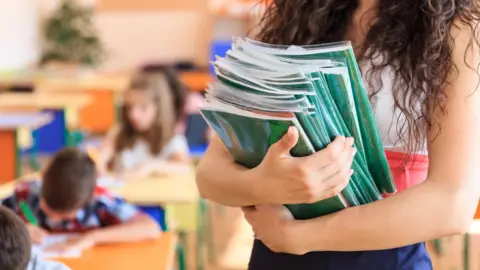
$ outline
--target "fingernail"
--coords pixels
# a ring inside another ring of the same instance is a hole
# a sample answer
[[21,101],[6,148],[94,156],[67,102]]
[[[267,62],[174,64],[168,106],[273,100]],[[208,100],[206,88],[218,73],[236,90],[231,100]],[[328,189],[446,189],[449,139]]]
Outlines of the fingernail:
[[295,127],[291,126],[290,126],[287,131],[287,137],[290,138],[291,138],[293,133],[293,128]]
[[354,172],[354,170],[352,168],[349,173],[350,176],[352,176]]
[[357,152],[357,149],[355,148],[351,148],[353,149],[352,152],[352,157],[354,157]]

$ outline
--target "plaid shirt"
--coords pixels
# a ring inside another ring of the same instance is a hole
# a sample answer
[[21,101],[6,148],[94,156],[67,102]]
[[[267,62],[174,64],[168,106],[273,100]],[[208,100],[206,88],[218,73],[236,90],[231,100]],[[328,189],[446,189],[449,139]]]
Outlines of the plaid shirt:
[[20,183],[16,188],[13,195],[5,199],[0,204],[16,212],[22,218],[27,221],[20,207],[20,202],[25,201],[30,207],[37,219],[41,227],[52,232],[83,232],[94,229],[123,223],[129,221],[141,212],[134,206],[125,202],[123,199],[107,195],[102,189],[97,189],[93,202],[78,210],[75,220],[66,220],[59,222],[53,222],[48,217],[40,208],[40,192],[41,182],[39,181]]

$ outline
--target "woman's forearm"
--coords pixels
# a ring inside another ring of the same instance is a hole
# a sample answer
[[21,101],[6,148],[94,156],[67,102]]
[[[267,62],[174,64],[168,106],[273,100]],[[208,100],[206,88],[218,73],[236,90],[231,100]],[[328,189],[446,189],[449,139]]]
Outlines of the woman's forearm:
[[[244,168],[227,160],[222,160],[213,166],[206,164],[204,168],[201,163],[197,169],[196,180],[201,196],[205,198],[226,206],[237,207],[251,206],[264,203],[258,190],[258,182],[253,171]],[[215,168],[214,170],[206,169],[208,168]]]
[[[351,208],[326,216],[306,221],[298,221],[295,230],[300,240],[304,241],[306,250],[311,251],[354,251],[388,249],[407,245],[444,236],[462,233],[468,229],[474,214],[478,200],[476,192],[452,189],[445,185],[431,181],[426,182],[396,195],[368,205]],[[377,213],[386,213],[381,216]]]
[[204,156],[201,160],[197,167],[196,178],[198,188],[202,197],[223,205],[235,207],[239,207],[255,205],[265,203],[258,187],[260,183],[255,175],[255,170],[250,170],[238,165],[234,162],[218,137],[214,136],[210,145]]

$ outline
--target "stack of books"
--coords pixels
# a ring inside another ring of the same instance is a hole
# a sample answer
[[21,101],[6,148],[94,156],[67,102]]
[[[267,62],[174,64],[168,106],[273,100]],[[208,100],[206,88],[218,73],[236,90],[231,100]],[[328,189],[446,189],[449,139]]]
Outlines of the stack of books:
[[234,38],[231,48],[224,58],[218,57],[213,63],[217,77],[216,81],[209,85],[206,94],[206,105],[200,110],[203,116],[211,127],[222,140],[236,162],[249,168],[253,168],[260,164],[270,146],[279,140],[287,131],[290,126],[294,126],[298,129],[300,137],[296,146],[292,149],[291,154],[298,157],[307,156],[326,147],[337,136],[354,137],[357,150],[352,166],[354,172],[348,185],[339,195],[311,204],[287,205],[296,219],[308,219],[335,212],[350,207],[369,203],[382,199],[382,195],[394,193],[396,189],[376,127],[368,98],[351,44],[347,42],[334,43],[311,46],[282,46],[267,44],[246,38]]

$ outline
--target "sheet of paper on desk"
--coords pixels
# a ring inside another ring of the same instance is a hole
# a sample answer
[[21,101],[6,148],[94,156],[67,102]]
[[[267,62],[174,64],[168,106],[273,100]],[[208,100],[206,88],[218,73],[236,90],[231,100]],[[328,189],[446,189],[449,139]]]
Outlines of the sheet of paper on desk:
[[58,252],[56,251],[51,251],[47,249],[53,245],[63,243],[67,241],[70,237],[74,237],[76,235],[68,234],[59,234],[57,235],[51,235],[46,238],[42,244],[38,245],[33,245],[32,249],[32,253],[36,254],[40,257],[45,259],[52,258],[77,258],[81,256],[81,250],[73,250],[67,253]]
[[97,185],[101,187],[109,189],[110,188],[119,188],[123,186],[124,186],[125,182],[121,180],[111,176],[102,176],[97,178]]

